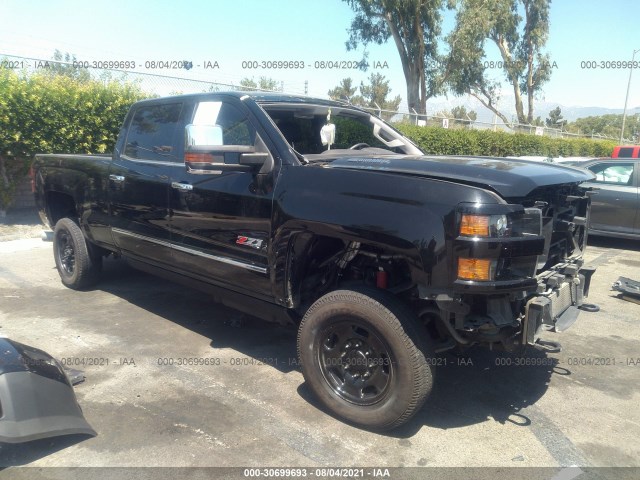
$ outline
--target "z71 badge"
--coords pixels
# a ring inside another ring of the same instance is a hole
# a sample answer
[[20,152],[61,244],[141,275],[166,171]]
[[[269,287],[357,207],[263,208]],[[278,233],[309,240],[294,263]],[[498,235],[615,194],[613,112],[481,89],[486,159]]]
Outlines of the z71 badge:
[[260,249],[262,245],[263,241],[263,240],[239,235],[236,240],[236,244],[248,246],[256,249]]

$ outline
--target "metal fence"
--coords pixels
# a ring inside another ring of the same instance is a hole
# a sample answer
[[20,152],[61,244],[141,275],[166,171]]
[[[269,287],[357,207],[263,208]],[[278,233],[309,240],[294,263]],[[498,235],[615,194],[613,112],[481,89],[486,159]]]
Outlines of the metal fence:
[[[159,96],[232,90],[265,90],[258,88],[252,88],[240,85],[240,82],[211,80],[200,78],[192,78],[197,74],[186,69],[171,70],[179,72],[173,75],[144,72],[114,68],[93,68],[90,63],[49,60],[0,53],[1,67],[32,73],[54,66],[73,68],[82,68],[89,72],[92,79],[105,82],[112,81],[133,83],[150,96]],[[495,116],[493,123],[469,119],[456,119],[439,115],[428,115],[405,111],[393,111],[376,108],[364,108],[393,123],[406,122],[422,126],[438,126],[444,128],[490,130],[512,133],[524,133],[559,138],[581,138],[604,139],[617,141],[619,137],[570,133],[561,129],[521,124],[506,124]],[[307,95],[307,83],[280,81],[276,91],[299,95]],[[627,139],[628,143],[633,143],[631,139]]]
[[[420,114],[416,112],[407,112],[393,111],[376,108],[368,108],[363,108],[391,122],[401,122],[410,123],[420,126],[434,126],[453,129],[468,129],[500,131],[510,133],[521,133],[558,138],[586,138],[600,140],[609,140],[618,141],[620,137],[595,134],[582,134],[569,132],[562,129],[549,127],[515,123],[505,124],[501,119],[497,118],[492,122],[485,122],[468,118],[467,119],[453,118],[449,116]],[[629,143],[635,143],[636,139],[624,139]]]

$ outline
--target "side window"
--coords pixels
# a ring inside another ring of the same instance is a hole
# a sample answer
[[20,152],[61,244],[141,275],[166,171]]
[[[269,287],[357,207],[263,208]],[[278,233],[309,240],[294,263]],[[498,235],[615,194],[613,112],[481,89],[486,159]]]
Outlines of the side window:
[[124,154],[131,158],[162,161],[183,161],[181,156],[183,137],[183,132],[179,127],[181,114],[183,106],[181,102],[172,104],[152,105],[139,108],[135,113],[129,128],[124,150]]
[[216,142],[211,144],[217,145],[231,145],[254,146],[256,141],[256,132],[246,116],[237,108],[229,103],[217,101],[211,101],[209,102],[200,102],[197,107],[193,119],[192,124],[197,125],[212,125],[221,127],[222,131],[222,138],[217,137],[212,139]]
[[596,175],[596,182],[617,185],[631,186],[633,182],[634,164],[630,163],[612,163],[608,162],[593,165],[587,168],[590,170]]

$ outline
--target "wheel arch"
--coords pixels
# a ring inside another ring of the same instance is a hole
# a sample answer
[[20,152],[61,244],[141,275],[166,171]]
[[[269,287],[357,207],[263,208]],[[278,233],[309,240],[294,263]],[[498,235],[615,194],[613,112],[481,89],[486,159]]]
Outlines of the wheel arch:
[[54,228],[57,222],[62,218],[69,217],[78,223],[79,219],[78,209],[75,199],[71,194],[57,191],[47,191],[45,194],[45,214],[51,228]]
[[[339,229],[333,229],[323,224],[321,229],[293,229],[281,236],[280,246],[274,245],[281,252],[280,259],[275,270],[276,288],[281,288],[277,295],[287,307],[296,309],[302,317],[307,307],[329,290],[359,283],[353,277],[355,263],[366,264],[364,257],[369,261],[370,267],[376,262],[383,262],[398,271],[402,271],[406,278],[404,287],[408,289],[416,285],[423,275],[422,262],[418,249],[413,243],[395,237],[391,242],[387,239],[383,242],[371,236],[359,235],[347,235]],[[336,279],[331,277],[331,268],[339,270],[340,276]],[[348,252],[353,250],[355,244],[358,250],[352,255]]]

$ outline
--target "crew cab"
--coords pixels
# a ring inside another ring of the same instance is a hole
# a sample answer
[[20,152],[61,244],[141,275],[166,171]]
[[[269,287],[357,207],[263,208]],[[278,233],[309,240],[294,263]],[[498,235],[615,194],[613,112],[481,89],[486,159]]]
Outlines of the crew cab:
[[206,291],[218,301],[267,320],[294,325],[298,330],[298,355],[307,386],[328,409],[348,422],[368,428],[391,429],[404,423],[421,408],[432,388],[436,353],[478,345],[512,351],[541,343],[542,332],[564,330],[575,321],[581,309],[596,309],[585,302],[594,269],[583,264],[591,192],[580,184],[593,179],[593,174],[573,168],[513,159],[425,155],[414,143],[376,116],[345,103],[279,94],[228,92],[158,98],[134,103],[125,119],[112,156],[42,154],[34,157],[36,199],[43,221],[54,229],[54,259],[63,284],[74,289],[88,288],[98,281],[103,257],[110,255],[126,257],[133,266]]

